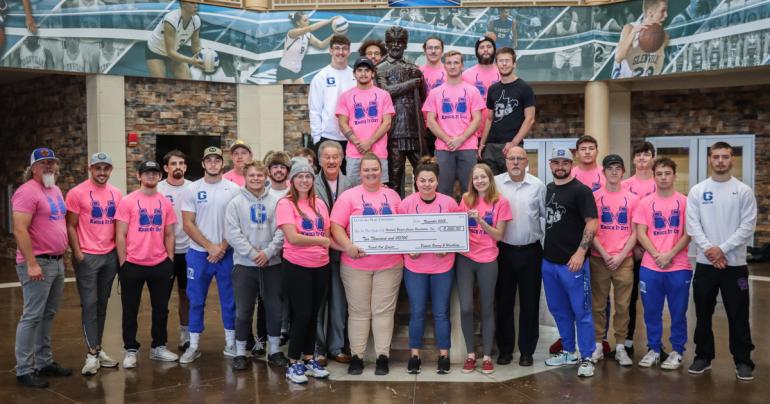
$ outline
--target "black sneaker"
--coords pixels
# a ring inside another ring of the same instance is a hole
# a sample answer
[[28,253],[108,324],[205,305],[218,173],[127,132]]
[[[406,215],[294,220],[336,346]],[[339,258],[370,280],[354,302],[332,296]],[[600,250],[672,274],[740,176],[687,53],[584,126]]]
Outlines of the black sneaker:
[[703,359],[696,358],[693,362],[688,369],[688,373],[693,374],[702,374],[707,370],[711,369],[711,365],[710,361]]
[[741,363],[736,365],[736,376],[738,380],[746,381],[750,381],[754,379],[753,374],[753,366],[745,363]]
[[407,373],[410,374],[419,374],[421,371],[420,366],[421,368],[421,360],[418,356],[414,355],[409,359],[408,364]]
[[448,357],[443,355],[438,358],[437,374],[449,374],[450,372],[450,361]]
[[[348,370],[348,374],[353,375],[361,375],[363,371],[364,367],[363,360],[354,354],[350,360]],[[378,364],[379,366],[379,359]]]
[[383,355],[379,355],[376,361],[375,375],[387,375],[389,372],[389,360],[387,356]]
[[289,340],[290,336],[288,332],[282,332],[281,334],[279,347],[280,346],[282,346],[286,345]]
[[30,388],[45,388],[49,387],[49,383],[43,378],[39,376],[34,372],[19,376],[17,376],[17,382],[21,385]]
[[72,368],[64,368],[60,366],[57,362],[52,362],[52,363],[38,370],[38,375],[43,376],[64,377],[72,375]]
[[519,361],[519,365],[524,367],[533,366],[533,356],[528,354],[521,354]]
[[248,369],[250,362],[246,356],[237,356],[233,359],[232,368],[232,369],[238,371],[242,371]]
[[269,364],[277,367],[284,368],[288,365],[289,361],[287,357],[285,356],[283,352],[280,351],[275,353],[268,356],[268,362]]

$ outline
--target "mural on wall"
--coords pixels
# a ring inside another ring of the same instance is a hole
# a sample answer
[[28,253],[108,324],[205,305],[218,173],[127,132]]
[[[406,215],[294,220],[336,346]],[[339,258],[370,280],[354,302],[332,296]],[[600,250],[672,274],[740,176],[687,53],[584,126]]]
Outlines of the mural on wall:
[[[327,10],[256,12],[173,0],[0,0],[0,66],[133,76],[165,77],[250,84],[309,83],[315,73],[329,63],[329,38],[335,33],[347,34],[351,41],[351,61],[357,56],[359,45],[367,39],[382,38],[390,25],[406,26],[410,34],[406,57],[423,65],[422,42],[434,34],[444,39],[446,50],[455,49],[466,54],[466,68],[475,64],[474,43],[482,35],[494,35],[498,47],[512,46],[518,53],[517,73],[529,81],[576,81],[631,77],[765,65],[770,63],[770,0],[639,0],[593,7],[449,8],[397,8],[341,11]],[[30,4],[31,13],[25,13],[25,3]]]

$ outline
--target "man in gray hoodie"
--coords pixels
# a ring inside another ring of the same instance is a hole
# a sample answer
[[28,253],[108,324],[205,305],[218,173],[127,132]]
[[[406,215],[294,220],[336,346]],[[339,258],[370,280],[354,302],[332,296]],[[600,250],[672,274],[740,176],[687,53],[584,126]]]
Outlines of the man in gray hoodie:
[[255,302],[258,295],[262,297],[265,306],[266,322],[269,343],[268,362],[274,366],[285,367],[289,361],[279,349],[283,307],[284,303],[281,294],[281,251],[285,235],[275,226],[275,210],[278,200],[265,185],[268,177],[268,168],[260,162],[250,162],[244,167],[245,185],[239,194],[231,200],[226,209],[225,239],[234,249],[234,267],[232,276],[236,308],[236,354],[232,366],[234,370],[247,370],[250,363],[246,356],[246,345],[251,329]]

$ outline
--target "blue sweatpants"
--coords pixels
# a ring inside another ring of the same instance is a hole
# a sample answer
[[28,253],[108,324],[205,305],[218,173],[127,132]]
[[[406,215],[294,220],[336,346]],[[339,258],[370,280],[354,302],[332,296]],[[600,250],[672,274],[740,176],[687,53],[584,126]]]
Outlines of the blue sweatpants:
[[581,269],[576,272],[570,272],[567,265],[556,264],[543,258],[542,267],[542,276],[547,305],[555,321],[562,340],[563,349],[568,352],[575,352],[575,333],[577,329],[577,341],[581,359],[591,358],[595,345],[595,337],[593,328],[589,260],[586,259]]
[[425,317],[428,299],[431,300],[434,323],[434,331],[439,349],[451,349],[451,326],[449,316],[450,297],[454,278],[454,270],[438,274],[426,274],[413,272],[406,268],[403,272],[404,283],[407,291],[410,305],[409,336],[409,348],[422,350],[425,324]]
[[231,276],[233,267],[233,249],[228,249],[223,259],[216,263],[207,262],[208,253],[189,249],[186,256],[187,264],[187,286],[186,291],[190,303],[189,316],[189,331],[193,333],[201,333],[204,329],[204,314],[206,299],[211,281],[215,276],[220,300],[221,312],[224,329],[235,330],[235,303]]
[[667,299],[671,321],[670,342],[673,350],[683,355],[687,339],[687,321],[686,314],[688,307],[691,282],[693,272],[689,270],[680,270],[668,272],[654,271],[643,266],[640,269],[639,288],[644,310],[644,319],[647,332],[648,347],[657,352],[661,352],[663,327],[662,316],[664,303]]

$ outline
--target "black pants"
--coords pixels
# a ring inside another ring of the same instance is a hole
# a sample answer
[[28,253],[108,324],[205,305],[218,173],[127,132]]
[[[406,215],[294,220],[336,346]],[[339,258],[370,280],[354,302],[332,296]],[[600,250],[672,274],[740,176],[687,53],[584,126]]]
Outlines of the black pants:
[[749,283],[747,266],[728,267],[722,270],[717,269],[713,266],[697,263],[693,283],[693,292],[696,314],[696,325],[694,339],[696,346],[696,358],[700,359],[711,360],[715,358],[715,352],[712,319],[716,303],[717,294],[721,292],[723,304],[727,315],[729,330],[729,348],[736,364],[747,364],[753,367],[751,352],[755,347],[752,343],[749,316]]
[[145,282],[149,290],[152,310],[152,326],[151,331],[153,348],[167,344],[168,303],[173,285],[174,269],[172,261],[168,258],[156,266],[144,266],[126,262],[119,271],[121,298],[123,308],[122,321],[124,349],[139,349],[140,345],[136,339],[137,329],[137,318],[141,302],[141,297]]
[[[629,305],[629,324],[626,339],[633,341],[634,337],[636,322],[637,300],[638,302],[639,292],[638,288],[640,280],[640,276],[641,260],[634,259],[633,273],[634,279]],[[621,341],[616,341],[616,343],[624,343]]]
[[[187,282],[187,274],[186,253],[182,253],[178,254],[174,254],[174,260],[173,264],[174,272],[174,279],[176,280],[179,302],[179,308],[180,326],[187,326],[189,321],[189,301],[186,294]],[[169,294],[173,294],[173,279],[172,281],[171,286],[172,290]]]
[[500,355],[512,355],[515,345],[515,328],[514,309],[517,287],[519,292],[520,310],[518,343],[520,354],[533,355],[539,338],[539,313],[540,295],[542,280],[541,266],[542,262],[542,248],[539,242],[524,246],[514,246],[501,242],[497,244],[500,249],[498,257],[498,276],[496,290],[497,322],[496,336],[498,348]]
[[289,303],[291,315],[291,324],[288,357],[293,360],[300,360],[302,355],[313,355],[315,350],[315,340],[319,308],[326,293],[329,281],[329,265],[318,268],[306,268],[284,260],[283,264],[285,288]]

